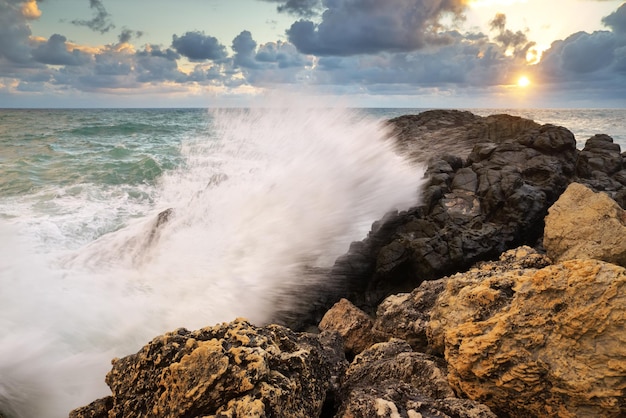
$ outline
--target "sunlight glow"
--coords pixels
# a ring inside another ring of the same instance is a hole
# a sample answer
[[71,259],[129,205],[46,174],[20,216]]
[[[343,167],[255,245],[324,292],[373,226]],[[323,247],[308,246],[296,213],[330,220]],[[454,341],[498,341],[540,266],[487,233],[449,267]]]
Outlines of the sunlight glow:
[[525,76],[521,76],[518,80],[517,85],[522,88],[528,87],[530,84],[530,80]]

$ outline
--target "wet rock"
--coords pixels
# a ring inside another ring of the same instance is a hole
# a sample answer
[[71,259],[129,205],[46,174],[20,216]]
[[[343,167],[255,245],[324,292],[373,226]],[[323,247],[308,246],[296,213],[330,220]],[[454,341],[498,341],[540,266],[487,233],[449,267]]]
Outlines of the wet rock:
[[556,261],[561,261],[578,258],[592,258],[605,261],[626,267],[626,212],[612,199],[605,193],[601,192],[595,193],[587,187],[577,183],[572,183],[551,208],[545,220],[545,231],[543,243],[549,257]]
[[254,327],[243,319],[229,323],[192,332],[182,329],[156,338],[134,355],[114,360],[113,367],[105,379],[112,392],[111,397],[72,412],[70,417],[104,417],[117,416],[126,418],[152,416],[158,417],[207,416],[225,417],[272,416],[313,417],[320,415],[327,397],[337,390],[337,381],[347,366],[339,337],[333,334],[297,334],[281,326]]
[[449,383],[458,393],[489,406],[500,417],[562,417],[569,416],[618,417],[626,415],[626,336],[623,332],[626,322],[626,269],[597,260],[583,260],[577,259],[539,269],[525,268],[502,271],[473,270],[465,274],[460,273],[449,278],[431,314],[428,335],[433,351],[444,353],[447,362]]
[[[564,128],[550,125],[540,126],[531,121],[505,117],[482,118],[452,111],[442,112],[448,135],[452,127],[458,135],[441,138],[454,149],[460,144],[476,144],[466,153],[467,158],[460,167],[448,156],[430,159],[427,172],[429,180],[424,189],[424,204],[402,213],[391,213],[373,227],[371,232],[361,245],[353,247],[347,255],[337,260],[333,272],[337,276],[343,276],[348,284],[344,296],[369,313],[373,313],[378,303],[386,296],[400,292],[410,292],[422,282],[465,270],[478,261],[496,259],[502,252],[520,245],[538,245],[543,234],[543,220],[549,207],[565,189],[575,176],[577,155],[573,133]],[[438,113],[433,113],[427,124],[431,137],[438,126],[434,118]],[[426,148],[427,137],[413,138]],[[490,122],[499,128],[485,128]],[[475,123],[482,124],[483,128],[477,129]],[[401,141],[410,142],[406,135]]]
[[394,339],[388,342],[376,344],[356,357],[348,369],[342,388],[342,402],[336,417],[371,417],[375,416],[388,417],[467,417],[496,418],[488,408],[471,401],[456,399],[454,394],[446,379],[445,367],[441,361],[434,357],[421,353],[413,352],[408,344],[401,340]]

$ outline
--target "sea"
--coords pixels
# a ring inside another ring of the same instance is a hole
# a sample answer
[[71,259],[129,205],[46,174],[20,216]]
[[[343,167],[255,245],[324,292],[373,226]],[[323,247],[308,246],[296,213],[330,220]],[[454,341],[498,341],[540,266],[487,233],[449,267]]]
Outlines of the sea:
[[[428,109],[362,109],[293,105],[232,109],[0,109],[0,414],[5,418],[66,417],[69,411],[110,393],[104,381],[112,359],[134,353],[154,337],[181,327],[196,329],[243,316],[259,326],[271,320],[277,309],[289,309],[291,297],[319,278],[305,274],[313,268],[330,266],[355,241],[364,239],[372,223],[391,210],[403,210],[418,203],[424,168],[410,163],[393,151],[383,121],[399,115],[420,113]],[[574,133],[580,149],[592,134],[607,133],[626,150],[626,109],[468,109],[479,115],[506,113],[566,127]]]

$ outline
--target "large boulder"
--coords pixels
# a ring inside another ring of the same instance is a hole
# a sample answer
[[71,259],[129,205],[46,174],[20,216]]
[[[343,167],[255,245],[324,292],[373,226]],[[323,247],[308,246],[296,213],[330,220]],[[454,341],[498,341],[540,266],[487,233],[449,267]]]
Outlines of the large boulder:
[[549,257],[556,261],[560,261],[578,258],[592,258],[605,261],[626,267],[626,211],[622,208],[604,192],[595,192],[583,185],[576,183],[572,183],[549,210],[548,215],[545,219],[544,246]]
[[626,417],[626,333],[626,270],[622,267],[591,259],[577,259],[541,268],[525,268],[503,271],[476,270],[451,276],[431,313],[427,331],[433,352],[444,354],[447,362],[449,383],[458,393],[489,406],[500,417]]
[[135,354],[114,361],[112,371],[105,377],[113,395],[71,412],[70,417],[169,417],[197,416],[218,417],[257,417],[284,416],[308,418],[320,416],[326,401],[333,402],[339,379],[347,366],[340,338],[335,334],[324,333],[320,335],[293,332],[286,328],[275,325],[256,327],[243,320],[236,321],[192,332],[182,329],[157,337]]
[[[422,282],[465,270],[478,261],[496,259],[502,252],[520,245],[537,245],[543,235],[543,220],[548,210],[575,176],[577,156],[576,144],[573,134],[565,128],[549,125],[540,126],[531,121],[503,116],[484,118],[458,111],[426,113],[417,118],[399,118],[391,123],[425,123],[444,130],[448,136],[431,135],[411,139],[404,133],[400,143],[418,142],[420,149],[430,149],[429,138],[434,138],[442,148],[457,151],[461,143],[468,151],[460,154],[465,157],[446,155],[431,157],[426,173],[429,179],[422,194],[422,205],[401,213],[391,213],[375,224],[366,240],[352,245],[348,253],[337,260],[331,274],[345,284],[343,295],[368,313],[373,313],[382,299],[391,294],[411,291]],[[448,122],[438,125],[430,118],[443,114]],[[416,133],[426,129],[418,127],[412,128]]]

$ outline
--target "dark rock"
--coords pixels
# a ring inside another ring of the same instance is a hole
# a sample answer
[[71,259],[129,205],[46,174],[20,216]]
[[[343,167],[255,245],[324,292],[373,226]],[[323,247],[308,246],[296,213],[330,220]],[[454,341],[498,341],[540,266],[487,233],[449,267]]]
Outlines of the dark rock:
[[[317,324],[326,310],[343,296],[372,316],[376,307],[386,296],[401,292],[410,292],[425,280],[432,280],[467,269],[476,262],[496,259],[502,252],[520,245],[527,245],[541,249],[545,217],[549,208],[572,182],[580,182],[595,191],[602,190],[626,208],[626,167],[618,146],[607,135],[597,135],[591,138],[583,151],[577,150],[573,134],[565,128],[547,124],[542,126],[525,119],[503,115],[480,117],[467,112],[445,110],[405,116],[390,120],[399,150],[415,161],[427,162],[427,181],[424,185],[420,205],[401,213],[393,212],[376,222],[365,240],[352,245],[347,253],[336,260],[320,292],[311,289],[310,293],[317,296],[312,303],[303,303],[304,309],[282,323],[300,329]],[[593,163],[599,157],[603,163]]]

